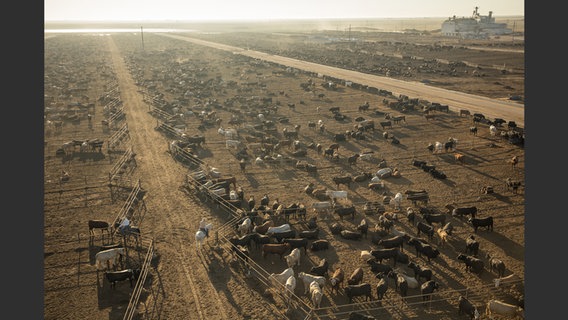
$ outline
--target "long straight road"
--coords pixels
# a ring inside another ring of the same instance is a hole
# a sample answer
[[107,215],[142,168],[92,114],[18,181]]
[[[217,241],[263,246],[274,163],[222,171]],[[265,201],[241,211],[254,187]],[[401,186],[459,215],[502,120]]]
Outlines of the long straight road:
[[390,91],[397,95],[402,94],[413,98],[417,98],[448,105],[451,110],[457,112],[461,109],[466,109],[472,113],[476,112],[484,114],[487,118],[500,118],[510,121],[515,121],[519,126],[524,127],[525,111],[524,104],[507,100],[500,100],[429,86],[423,83],[414,81],[405,81],[358,72],[280,56],[265,53],[198,39],[185,36],[163,33],[157,35],[167,36],[175,39],[187,41],[197,44],[224,50],[258,59],[280,64],[295,68],[325,75]]

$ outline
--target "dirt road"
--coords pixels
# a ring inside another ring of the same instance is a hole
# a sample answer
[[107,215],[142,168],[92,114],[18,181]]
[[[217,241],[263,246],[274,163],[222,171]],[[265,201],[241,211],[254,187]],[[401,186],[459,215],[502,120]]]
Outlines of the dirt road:
[[463,109],[481,113],[490,118],[500,118],[515,121],[519,126],[524,127],[524,104],[509,101],[499,100],[428,86],[423,83],[412,81],[402,81],[395,79],[367,74],[318,64],[299,60],[226,45],[183,36],[159,33],[161,35],[223,50],[292,67],[322,74],[390,91],[396,95],[403,94],[413,98],[417,98],[448,105],[451,110],[458,112]]
[[[147,302],[147,306],[157,302],[161,319],[237,319],[242,317],[248,307],[256,309],[256,305],[242,305],[231,303],[234,297],[250,297],[251,303],[259,298],[251,294],[247,285],[235,284],[227,263],[223,261],[217,261],[220,257],[211,250],[201,254],[196,251],[193,238],[202,217],[211,215],[194,204],[180,191],[179,187],[187,169],[175,162],[167,152],[167,139],[154,129],[155,121],[148,113],[147,105],[143,101],[119,51],[111,36],[109,44],[116,73],[133,144],[137,160],[142,187],[150,191],[145,201],[149,212],[145,217],[144,232],[150,237],[155,239],[156,249],[161,257],[157,272],[162,288],[176,288],[176,292],[159,292],[163,300]],[[279,312],[266,305],[265,319]],[[200,261],[200,264],[182,263],[185,261]],[[243,310],[235,309],[236,305]]]

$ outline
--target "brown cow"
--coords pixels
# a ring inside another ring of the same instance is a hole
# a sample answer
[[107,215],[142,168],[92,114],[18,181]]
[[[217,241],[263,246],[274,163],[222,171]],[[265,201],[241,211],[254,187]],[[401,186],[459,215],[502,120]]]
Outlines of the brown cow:
[[288,243],[282,243],[274,244],[268,243],[270,244],[264,244],[262,247],[262,255],[264,259],[268,253],[274,254],[278,254],[280,257],[280,259],[283,259],[283,256],[290,251],[291,247],[292,246]]

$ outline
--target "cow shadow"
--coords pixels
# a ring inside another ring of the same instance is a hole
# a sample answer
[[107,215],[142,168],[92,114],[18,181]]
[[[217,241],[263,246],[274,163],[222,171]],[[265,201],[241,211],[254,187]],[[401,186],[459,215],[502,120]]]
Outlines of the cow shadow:
[[486,240],[491,242],[504,248],[508,248],[507,253],[510,256],[520,262],[525,261],[525,250],[524,246],[515,242],[503,235],[497,231],[487,231],[478,229],[478,232],[474,234],[479,237],[483,237]]
[[399,176],[401,177],[393,178],[389,178],[386,180],[389,184],[398,185],[411,185],[412,183],[412,181],[408,179],[403,176]]

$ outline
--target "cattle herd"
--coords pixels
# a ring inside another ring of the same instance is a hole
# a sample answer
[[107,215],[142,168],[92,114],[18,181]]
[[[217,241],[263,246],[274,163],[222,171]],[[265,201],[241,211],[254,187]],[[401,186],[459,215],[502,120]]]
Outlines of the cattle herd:
[[[184,265],[189,278],[206,279],[215,286],[224,281],[209,278],[202,266],[221,262],[223,272],[232,274],[239,286],[252,289],[236,289],[227,316],[246,306],[250,294],[285,312],[288,318],[322,317],[327,316],[355,319],[387,317],[478,318],[482,313],[522,317],[524,305],[524,131],[518,126],[480,116],[478,110],[463,110],[353,82],[216,50],[155,34],[145,35],[145,52],[140,51],[136,35],[112,35],[112,44],[89,38],[59,35],[46,41],[46,59],[56,61],[69,50],[112,46],[124,58],[123,67],[96,67],[99,60],[117,61],[88,55],[64,68],[74,86],[61,93],[55,84],[46,91],[46,190],[46,250],[56,251],[58,216],[67,205],[84,221],[70,233],[86,233],[93,253],[89,264],[107,306],[117,303],[108,292],[129,292],[142,271],[130,265],[123,248],[105,248],[109,234],[117,231],[112,221],[124,200],[116,190],[128,189],[139,178],[149,195],[144,204],[149,211],[135,222],[142,237],[157,238],[162,257]],[[112,94],[108,90],[126,77],[137,90]],[[53,305],[63,297],[49,289],[55,284],[47,280],[46,301]],[[174,280],[163,279],[161,291],[179,291]],[[208,236],[197,228],[202,215],[213,223],[207,227]],[[57,64],[46,65],[46,73],[56,79]],[[88,75],[101,86],[85,89]],[[186,234],[183,241],[174,241],[178,228]],[[199,295],[189,289],[183,296],[199,300]],[[131,100],[139,104],[119,103],[110,96]],[[45,309],[50,318],[64,312]],[[147,281],[146,286],[153,289],[161,281]],[[164,310],[176,309],[167,300]],[[161,266],[152,271],[168,274]],[[98,189],[98,197],[85,190]],[[184,254],[165,256],[181,249]],[[46,265],[57,265],[47,257]],[[56,120],[64,124],[55,129]]]

